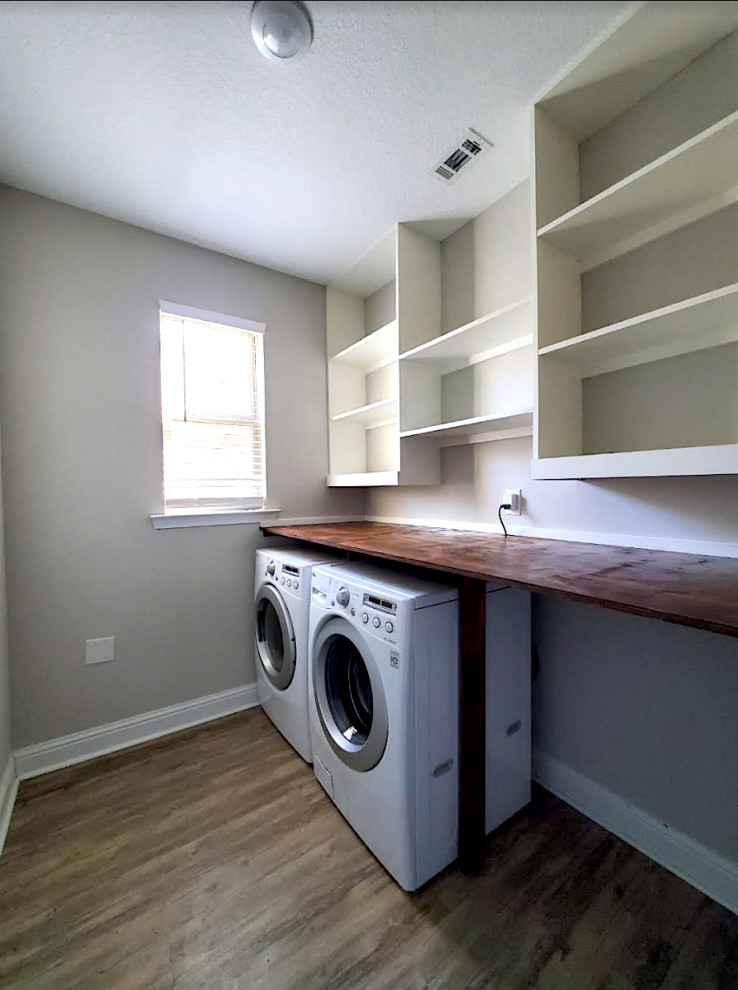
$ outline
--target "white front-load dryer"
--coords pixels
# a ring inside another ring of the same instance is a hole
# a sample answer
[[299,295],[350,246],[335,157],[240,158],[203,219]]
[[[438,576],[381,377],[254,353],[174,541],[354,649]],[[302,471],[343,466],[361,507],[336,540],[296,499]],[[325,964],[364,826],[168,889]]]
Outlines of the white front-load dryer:
[[339,559],[321,551],[288,547],[276,549],[261,549],[256,551],[255,585],[255,659],[259,699],[264,711],[281,734],[307,762],[312,762],[308,708],[308,633],[311,575],[313,565],[328,563]]
[[458,592],[453,588],[361,563],[314,568],[310,612],[311,675],[310,722],[315,775],[351,826],[404,889],[415,890],[454,859],[457,853],[457,718]]

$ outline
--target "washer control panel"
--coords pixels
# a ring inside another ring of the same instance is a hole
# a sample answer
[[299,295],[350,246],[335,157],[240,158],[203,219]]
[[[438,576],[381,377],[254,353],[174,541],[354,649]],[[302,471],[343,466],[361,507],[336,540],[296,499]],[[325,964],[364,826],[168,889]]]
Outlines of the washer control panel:
[[398,613],[398,603],[389,598],[371,593],[359,587],[346,583],[344,578],[330,576],[330,572],[327,568],[325,572],[313,571],[311,601],[315,606],[343,615],[366,633],[370,634],[393,646],[397,646],[400,642],[403,626],[402,618]]

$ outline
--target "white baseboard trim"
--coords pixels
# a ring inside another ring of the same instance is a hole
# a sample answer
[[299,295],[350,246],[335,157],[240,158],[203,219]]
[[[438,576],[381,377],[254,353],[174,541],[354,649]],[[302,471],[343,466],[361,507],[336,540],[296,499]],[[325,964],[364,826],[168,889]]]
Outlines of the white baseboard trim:
[[12,752],[8,758],[0,780],[0,856],[4,846],[17,793],[19,783],[16,771],[16,764]]
[[[700,540],[684,540],[671,538],[628,535],[585,531],[556,529],[517,524],[514,516],[505,519],[510,536],[523,536],[635,548],[649,550],[662,550],[703,555],[738,558],[738,543]],[[485,523],[456,520],[367,515],[366,521],[442,528],[475,532],[500,534],[502,530],[497,521]]]
[[202,697],[22,748],[15,752],[16,773],[20,779],[26,779],[135,745],[155,738],[257,706],[259,702],[256,682]]
[[545,788],[652,859],[733,912],[738,914],[738,864],[717,853],[685,834],[663,822],[592,780],[582,775],[557,759],[535,749],[533,755],[533,778]]

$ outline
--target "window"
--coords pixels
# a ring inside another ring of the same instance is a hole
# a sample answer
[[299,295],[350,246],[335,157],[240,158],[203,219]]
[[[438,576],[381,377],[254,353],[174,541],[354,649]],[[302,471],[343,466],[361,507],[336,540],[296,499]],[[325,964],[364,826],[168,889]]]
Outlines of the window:
[[161,384],[163,439],[163,480],[165,508],[260,508],[266,496],[264,449],[263,325],[206,313],[170,303],[160,304]]

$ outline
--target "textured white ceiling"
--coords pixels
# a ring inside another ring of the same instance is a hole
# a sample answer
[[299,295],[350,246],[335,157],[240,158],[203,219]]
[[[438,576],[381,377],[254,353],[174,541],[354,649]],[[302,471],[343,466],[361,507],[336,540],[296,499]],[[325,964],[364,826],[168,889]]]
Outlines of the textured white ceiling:
[[[295,66],[270,63],[258,54],[249,34],[249,2],[52,2],[0,3],[0,180],[71,204],[318,281],[327,281],[348,266],[395,221],[471,217],[527,175],[528,137],[527,101],[627,5],[623,2],[350,2],[308,2],[316,32],[311,55]],[[494,150],[449,188],[427,171],[470,124],[495,142]]]

